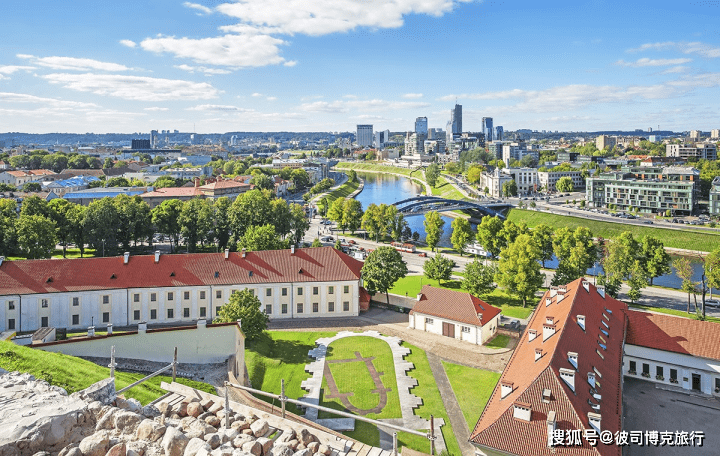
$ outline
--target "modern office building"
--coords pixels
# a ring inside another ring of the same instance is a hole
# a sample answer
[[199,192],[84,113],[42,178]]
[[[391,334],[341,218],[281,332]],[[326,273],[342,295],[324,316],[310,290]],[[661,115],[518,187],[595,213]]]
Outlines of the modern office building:
[[720,216],[720,176],[713,178],[709,195],[709,212],[711,215]]
[[148,139],[132,139],[131,142],[131,149],[136,150],[144,150],[151,149],[151,141]]
[[156,130],[151,130],[150,137],[150,145],[152,149],[157,149],[159,146],[158,131]]
[[574,190],[581,190],[585,188],[585,180],[582,176],[582,172],[579,170],[573,170],[569,171],[538,171],[538,181],[539,187],[548,192],[557,192],[556,184],[559,179],[563,177],[569,177],[572,179]]
[[705,143],[683,144],[670,144],[666,145],[666,157],[675,157],[685,159],[691,158],[711,160],[717,160],[717,150],[715,144],[709,142]]
[[482,131],[485,135],[486,141],[490,142],[495,140],[494,133],[493,122],[493,118],[489,117],[482,117]]
[[359,147],[371,147],[373,144],[373,125],[357,125],[356,141]]
[[529,149],[528,148],[526,143],[522,141],[502,145],[503,147],[503,151],[502,156],[503,162],[507,165],[509,165],[511,159],[520,161],[526,156],[531,156],[537,161],[539,157],[538,151]]
[[417,117],[415,121],[415,127],[414,132],[418,134],[419,135],[423,135],[427,138],[428,130],[428,122],[427,117]]
[[405,155],[425,155],[424,144],[427,139],[427,135],[415,133],[407,132],[405,140]]
[[558,152],[557,156],[557,160],[562,163],[567,162],[575,162],[580,154],[576,152],[570,152],[564,151],[566,152]]
[[604,173],[599,176],[588,178],[586,188],[586,201],[594,207],[605,207],[613,203],[618,210],[637,210],[647,213],[664,213],[669,210],[674,214],[691,214],[697,206],[700,193],[700,178],[698,170],[690,167],[623,167],[620,171]]
[[497,140],[487,143],[488,151],[497,159],[502,160],[503,156],[503,146],[509,142]]
[[504,130],[503,126],[499,126],[495,127],[495,137],[494,139],[498,141],[502,141],[503,139],[504,134]]
[[450,120],[451,126],[451,130],[452,134],[460,134],[463,132],[462,115],[462,105],[456,104],[451,112],[451,116]]
[[711,131],[711,139],[716,139],[714,140],[720,139],[720,129],[714,129],[712,130]]
[[389,142],[390,133],[389,129],[384,131],[378,131],[374,133],[374,140],[373,147],[379,149],[383,149],[388,141]]

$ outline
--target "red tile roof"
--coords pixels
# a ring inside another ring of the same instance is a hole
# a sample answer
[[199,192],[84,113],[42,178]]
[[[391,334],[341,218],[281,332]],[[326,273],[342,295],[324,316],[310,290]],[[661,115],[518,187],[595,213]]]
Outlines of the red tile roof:
[[362,263],[331,247],[298,249],[292,254],[287,250],[248,252],[244,258],[238,253],[231,253],[226,261],[223,253],[161,255],[159,262],[155,264],[154,255],[131,256],[127,265],[122,257],[4,261],[0,267],[0,295],[44,293],[133,288],[216,285],[327,281],[352,281],[360,279]]
[[[544,455],[557,454],[580,455],[621,455],[621,447],[600,444],[596,447],[580,446],[547,448],[547,419],[548,411],[555,411],[558,429],[589,429],[588,412],[599,413],[601,417],[601,429],[615,433],[621,429],[621,369],[623,340],[627,322],[625,304],[608,296],[603,297],[592,284],[586,282],[588,289],[583,286],[583,278],[566,285],[566,292],[551,290],[546,292],[534,312],[522,337],[471,436],[470,440],[477,445],[492,448],[514,455]],[[513,404],[517,401],[528,403],[532,407],[531,421],[527,422],[513,418]],[[559,375],[562,368],[575,371],[574,392]],[[592,397],[588,376],[590,372],[598,372],[596,393],[601,395],[601,402]],[[548,317],[552,317],[556,333],[544,339],[543,330]],[[500,397],[502,382],[513,384],[513,389],[505,398]],[[551,390],[551,399],[549,403],[542,402],[543,389]],[[568,352],[577,353],[577,369],[569,360]],[[577,315],[585,315],[585,330],[578,324]],[[600,405],[600,411],[593,410],[588,402]],[[532,330],[538,334],[531,342],[528,333]],[[541,350],[542,356],[536,360],[536,349]],[[603,339],[606,350],[598,345]]]
[[200,188],[194,186],[187,187],[172,187],[155,189],[155,190],[151,192],[147,192],[141,195],[139,195],[143,198],[152,197],[163,197],[167,198],[180,197],[186,197],[201,196],[202,194],[199,189]]
[[720,325],[711,322],[694,320],[682,317],[631,310],[628,311],[629,325],[626,340],[627,344],[636,345],[666,351],[713,359],[720,360]]
[[198,187],[204,189],[211,190],[223,188],[241,188],[245,187],[249,188],[251,184],[248,184],[231,180],[222,180],[218,181]]
[[[428,285],[424,285],[421,291],[421,299],[415,303],[410,313],[419,313],[429,315],[475,326],[482,326],[489,322],[502,311],[499,308],[492,306],[469,293],[443,289],[434,287]],[[477,316],[482,314],[482,320]]]

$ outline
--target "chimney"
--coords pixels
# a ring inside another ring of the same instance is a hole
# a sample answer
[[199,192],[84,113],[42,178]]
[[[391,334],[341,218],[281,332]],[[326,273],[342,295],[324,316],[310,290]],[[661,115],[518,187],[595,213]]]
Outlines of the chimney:
[[568,385],[573,392],[575,392],[575,386],[574,382],[575,376],[575,371],[571,369],[561,368],[560,367],[559,371],[561,379]]
[[194,186],[195,188],[199,188],[200,184],[200,179],[199,177],[195,177],[194,182]]
[[552,447],[554,439],[553,440],[553,435],[556,428],[556,411],[549,411],[547,417],[546,424],[547,422],[548,445],[548,447]]
[[124,264],[128,264],[129,260],[130,252],[124,252]]
[[542,356],[543,350],[539,348],[536,348],[535,351],[535,361],[539,360]]
[[294,255],[295,253],[295,245],[293,245],[295,244],[291,245],[290,251],[291,255]]
[[417,302],[418,301],[421,301],[423,296],[423,293],[418,293],[416,297]]
[[548,306],[552,304],[552,298],[549,297],[545,299],[545,305]]
[[565,294],[567,290],[567,289],[566,285],[560,285],[562,286],[558,286],[558,294]]
[[513,391],[513,383],[504,381],[502,382],[501,383],[501,399],[505,398],[508,395]]
[[585,316],[583,315],[577,315],[577,322],[580,327],[585,331]]
[[578,366],[578,353],[574,352],[568,352],[568,360],[577,370]]
[[547,324],[547,323],[543,325],[543,342],[547,340],[550,337],[555,334],[556,330],[556,326],[553,324]]
[[528,341],[530,342],[534,340],[537,336],[537,331],[533,329],[529,329],[531,330],[528,330]]
[[[225,260],[229,259],[229,257],[230,249],[226,249],[225,248],[224,253]],[[243,250],[243,258],[244,256],[244,248]]]
[[109,336],[113,334],[113,326],[110,322],[110,324],[107,324],[107,335]]
[[144,321],[142,321],[138,323],[138,334],[145,334],[147,330],[147,323]]
[[89,326],[88,329],[87,336],[90,337],[94,337],[95,335],[95,327],[93,326]]
[[243,248],[241,250],[241,258],[246,258],[246,250],[247,249]]
[[601,432],[601,415],[596,413],[590,412],[588,412],[588,419],[590,426],[594,429],[599,433]]
[[587,281],[583,280],[582,283],[583,288],[587,291],[585,292],[589,292],[589,287],[590,283]]
[[601,285],[596,287],[597,292],[601,295],[604,300],[606,292],[605,286],[603,286]]
[[159,263],[160,255],[162,253],[158,250],[156,250],[155,253],[155,262],[156,264]]
[[513,403],[513,417],[527,422],[531,422],[531,405],[528,403],[518,402]]

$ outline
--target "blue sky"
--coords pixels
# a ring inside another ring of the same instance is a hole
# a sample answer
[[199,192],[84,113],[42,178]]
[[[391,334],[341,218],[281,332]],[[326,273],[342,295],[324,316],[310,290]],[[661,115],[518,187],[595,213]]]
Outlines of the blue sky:
[[444,128],[456,98],[463,106],[465,131],[479,130],[481,117],[488,116],[506,129],[587,130],[651,128],[679,130],[720,128],[720,34],[717,25],[720,14],[720,2],[601,1],[335,0],[168,0],[101,2],[94,0],[55,1],[27,0],[3,4],[3,38],[0,42],[0,131],[47,132],[147,132],[151,129],[208,132],[247,131],[352,131],[357,123],[372,123],[376,130],[410,131],[416,116],[427,116],[431,127]]

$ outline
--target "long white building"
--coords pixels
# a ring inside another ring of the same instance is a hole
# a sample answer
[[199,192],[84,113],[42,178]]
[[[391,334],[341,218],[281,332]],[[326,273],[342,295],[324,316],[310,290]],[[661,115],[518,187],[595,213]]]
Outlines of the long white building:
[[369,294],[362,288],[361,271],[362,263],[331,247],[248,252],[196,254],[125,256],[102,258],[0,261],[0,330],[31,331],[43,327],[82,329],[92,325],[111,323],[115,326],[132,326],[144,321],[150,324],[191,322],[195,320],[215,318],[235,290],[250,289],[259,299],[263,310],[272,318],[297,318],[357,316],[360,310],[369,304]]

